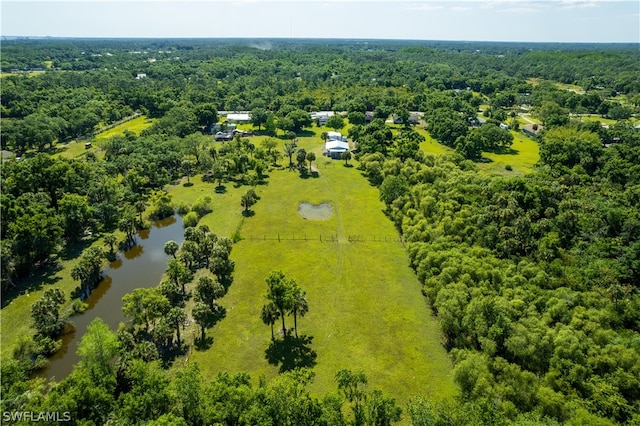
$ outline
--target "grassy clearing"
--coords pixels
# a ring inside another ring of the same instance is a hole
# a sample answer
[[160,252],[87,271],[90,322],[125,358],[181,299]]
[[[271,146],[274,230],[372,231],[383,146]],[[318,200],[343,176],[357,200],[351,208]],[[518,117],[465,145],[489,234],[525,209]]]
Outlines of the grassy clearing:
[[[490,160],[490,162],[484,163],[478,163],[480,170],[487,173],[496,174],[501,174],[513,176],[520,176],[532,172],[534,165],[539,161],[539,147],[536,141],[520,132],[510,131],[514,135],[514,139],[512,147],[513,153],[500,154],[485,152],[482,156]],[[504,168],[508,165],[512,166],[512,171],[509,171]]]
[[[227,317],[207,333],[214,343],[208,351],[192,351],[189,361],[197,361],[206,375],[212,376],[219,371],[248,371],[256,381],[260,374],[270,378],[277,374],[280,365],[271,365],[265,357],[270,343],[270,329],[261,322],[259,315],[266,289],[265,278],[270,271],[279,269],[299,283],[307,292],[310,308],[309,315],[299,320],[300,333],[313,338],[308,348],[317,354],[312,392],[322,393],[335,389],[334,375],[339,368],[363,369],[373,387],[380,388],[404,404],[411,395],[424,394],[438,398],[454,395],[450,361],[440,342],[440,330],[420,292],[420,285],[407,264],[406,252],[399,242],[391,242],[399,237],[392,224],[383,214],[384,205],[378,200],[378,193],[355,168],[344,167],[342,162],[329,160],[319,155],[323,144],[318,136],[300,138],[300,146],[317,154],[318,177],[301,178],[296,171],[278,170],[271,171],[268,185],[258,187],[257,192],[261,199],[254,207],[255,215],[245,219],[241,234],[245,238],[234,246],[232,256],[236,264],[235,281],[221,303],[227,308]],[[335,210],[332,217],[324,221],[305,220],[297,212],[299,203],[306,201],[313,203],[330,202]],[[215,214],[215,207],[211,224],[223,224],[231,221]],[[263,239],[276,237],[279,232],[282,237],[303,239],[278,241]],[[368,242],[349,242],[349,236],[363,236]],[[239,220],[239,201],[229,206]],[[230,191],[224,196],[239,197],[238,193]],[[373,242],[374,235],[377,239],[387,238],[388,242]],[[337,241],[327,241],[330,235],[336,235]],[[287,318],[287,325],[292,327],[293,319]],[[174,191],[176,201],[181,196]],[[314,129],[318,135],[323,129]]]
[[123,135],[126,129],[136,134],[138,134],[143,130],[152,125],[154,119],[150,119],[143,115],[114,127],[113,128],[101,133],[95,137],[95,141],[105,140],[117,135]]
[[96,146],[86,149],[84,141],[73,141],[63,145],[55,146],[55,151],[52,155],[52,157],[59,157],[63,158],[72,159],[80,157],[84,155],[88,152],[97,152],[98,150]]
[[92,141],[94,145],[89,149],[85,149],[85,141],[73,141],[67,144],[58,146],[55,147],[55,151],[51,156],[71,159],[80,157],[89,152],[101,153],[98,147],[101,141],[105,141],[114,136],[124,134],[125,130],[128,130],[138,134],[143,130],[151,125],[153,121],[145,116],[141,116],[132,120],[125,122],[97,135]]

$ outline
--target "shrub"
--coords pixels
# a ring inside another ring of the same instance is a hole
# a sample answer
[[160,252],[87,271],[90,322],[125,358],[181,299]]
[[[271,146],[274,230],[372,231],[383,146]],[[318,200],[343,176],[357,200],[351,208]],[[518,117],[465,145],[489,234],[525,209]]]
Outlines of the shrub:
[[184,215],[190,212],[191,209],[189,207],[185,202],[181,202],[178,206],[177,210],[180,215]]
[[195,227],[197,224],[199,219],[197,213],[192,211],[185,215],[183,219],[183,224],[185,228],[191,227]]
[[507,171],[512,171],[513,169],[511,165],[506,165],[505,168]]
[[196,212],[199,218],[200,218],[212,211],[211,204],[210,206],[211,200],[211,196],[201,196],[194,202],[191,208],[191,211]]

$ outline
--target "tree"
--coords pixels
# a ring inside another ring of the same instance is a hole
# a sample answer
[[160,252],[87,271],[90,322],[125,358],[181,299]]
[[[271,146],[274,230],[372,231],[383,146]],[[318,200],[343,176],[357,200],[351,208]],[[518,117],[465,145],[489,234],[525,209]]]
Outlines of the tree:
[[295,142],[291,142],[285,143],[284,147],[284,151],[285,155],[287,155],[289,159],[289,169],[293,169],[293,163],[292,158],[295,153],[297,149]]
[[273,271],[267,276],[266,281],[268,289],[266,298],[273,303],[280,315],[282,322],[282,330],[286,335],[285,316],[286,312],[291,309],[293,302],[293,298],[291,281],[287,279],[281,271]]
[[297,165],[299,170],[302,171],[304,168],[307,154],[305,150],[303,148],[299,148],[296,154]]
[[181,164],[181,167],[183,172],[187,177],[187,183],[190,183],[190,179],[191,173],[193,166],[193,162],[189,159],[184,159]]
[[254,126],[258,126],[258,131],[262,130],[261,129],[261,126],[266,123],[268,117],[268,113],[266,109],[265,108],[257,107],[259,108],[254,108],[251,112],[251,121]]
[[196,302],[192,309],[192,316],[197,324],[201,325],[201,339],[204,343],[206,336],[206,329],[210,324],[212,319],[213,313],[207,304],[200,302]]
[[334,114],[328,118],[325,124],[326,126],[335,130],[336,131],[343,128],[344,126],[344,120],[342,116],[338,114]]
[[291,130],[297,133],[305,127],[309,127],[312,123],[311,117],[308,112],[301,109],[295,109],[287,114],[284,119],[288,125],[290,119],[290,127],[285,128],[279,127],[284,130]]
[[218,115],[216,106],[212,103],[202,103],[195,105],[194,112],[198,125],[206,129],[207,128],[218,121]]
[[320,136],[323,142],[324,142],[325,144],[328,139],[328,132],[324,131],[323,131]]
[[65,236],[70,239],[75,241],[81,238],[87,225],[92,217],[93,211],[88,203],[87,197],[71,193],[67,193],[60,199],[59,206],[59,211],[63,218],[65,232]]
[[426,117],[428,124],[428,130],[431,135],[441,143],[447,146],[453,147],[460,136],[466,136],[468,129],[468,125],[464,118],[457,112],[451,109],[445,108],[441,108],[434,111],[430,111]]
[[276,129],[276,122],[275,115],[272,113],[268,113],[267,116],[265,123],[265,132],[270,135],[275,135]]
[[555,102],[551,101],[544,101],[540,107],[536,108],[537,115],[541,119],[544,126],[548,128],[553,127],[565,126],[569,121],[569,115],[567,110],[559,105]]
[[82,359],[82,366],[89,371],[92,377],[93,381],[97,384],[102,382],[110,376],[115,375],[116,356],[118,356],[119,344],[117,336],[102,319],[96,317],[88,326],[86,332],[79,343],[77,353]]
[[89,290],[99,281],[101,277],[104,253],[101,248],[93,246],[84,250],[80,259],[76,265],[71,270],[71,275],[74,280],[80,281],[80,289],[83,294],[87,295]]
[[43,337],[51,337],[57,335],[61,330],[64,324],[60,320],[59,314],[60,306],[65,302],[65,296],[61,289],[55,288],[46,290],[41,298],[31,306],[31,316],[33,321],[33,325],[39,335]]
[[156,288],[138,288],[129,293],[124,295],[122,300],[123,304],[123,312],[126,317],[129,317],[134,325],[144,326],[145,332],[148,332],[151,326],[155,325],[155,322],[166,314],[170,309],[170,304],[166,297]]
[[309,168],[310,172],[312,168],[312,162],[315,161],[316,158],[315,153],[311,152],[308,152],[306,156],[306,158],[309,163]]
[[403,176],[390,175],[385,177],[380,187],[380,198],[385,204],[389,205],[395,200],[405,194],[409,191],[409,186],[406,180]]
[[114,245],[116,244],[117,240],[116,236],[112,234],[108,234],[104,236],[103,241],[104,241],[104,245],[109,247],[109,253],[113,254],[114,252]]
[[304,317],[308,311],[309,307],[306,298],[306,292],[302,291],[294,281],[290,281],[292,296],[291,306],[289,312],[293,315],[294,319],[294,328],[296,337],[298,337],[297,328],[297,316]]
[[353,125],[364,125],[366,122],[366,117],[365,113],[358,111],[352,111],[347,114],[347,118],[350,124]]
[[263,305],[261,309],[261,319],[264,324],[271,326],[272,340],[275,340],[274,331],[273,327],[275,323],[280,317],[281,315],[276,306],[272,301],[270,303]]
[[191,164],[194,165],[199,166],[201,162],[201,156],[208,141],[208,137],[198,132],[199,133],[194,133],[187,136],[183,139],[183,150],[186,156],[189,156],[195,159],[195,164]]
[[352,155],[350,151],[344,151],[341,155],[341,159],[345,161],[345,166],[348,165],[348,161],[352,158]]
[[277,145],[277,139],[270,137],[262,140],[261,145],[266,151],[268,156],[271,156],[273,150]]
[[338,384],[338,389],[341,390],[346,400],[352,403],[352,408],[354,415],[354,425],[364,426],[366,418],[365,406],[364,406],[366,399],[366,392],[365,388],[367,383],[367,379],[363,371],[354,372],[348,369],[342,369],[336,373],[336,380]]
[[195,292],[197,301],[201,301],[208,305],[211,311],[215,311],[215,306],[216,300],[224,296],[225,290],[223,286],[215,279],[209,276],[201,276],[196,284]]
[[250,188],[246,193],[241,196],[241,204],[244,209],[244,210],[243,214],[248,215],[250,210],[249,211],[250,207],[257,203],[257,199],[258,199],[254,189]]
[[190,282],[193,278],[193,273],[181,262],[177,259],[171,259],[168,264],[167,271],[167,275],[175,284],[180,286],[183,295],[186,295],[185,285]]
[[168,322],[175,328],[176,333],[176,337],[178,348],[181,344],[181,335],[180,330],[181,326],[184,326],[184,322],[186,321],[187,317],[185,312],[182,308],[178,307],[172,307],[167,314],[166,318]]
[[172,240],[165,242],[164,248],[164,252],[168,255],[172,255],[175,260],[176,258],[176,254],[179,249],[179,247],[178,243]]

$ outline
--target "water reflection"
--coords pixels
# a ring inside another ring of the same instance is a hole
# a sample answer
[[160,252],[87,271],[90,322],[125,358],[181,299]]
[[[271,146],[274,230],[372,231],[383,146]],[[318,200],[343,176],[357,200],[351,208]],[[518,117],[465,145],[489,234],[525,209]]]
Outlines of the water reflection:
[[[178,221],[178,219],[176,219],[176,216],[171,216],[158,221],[157,220],[154,224],[155,227],[160,228],[161,228],[173,225]],[[182,223],[182,216],[177,216],[179,217],[179,221]]]
[[97,317],[102,318],[113,330],[117,329],[119,323],[125,321],[122,311],[122,297],[136,288],[147,288],[157,286],[166,268],[168,257],[164,251],[164,244],[171,239],[180,244],[184,239],[182,221],[180,217],[172,217],[154,224],[148,232],[148,238],[123,253],[119,253],[118,259],[110,263],[105,270],[104,277],[85,302],[89,305],[87,309],[83,314],[76,315],[71,318],[73,325],[67,326],[63,332],[61,349],[51,358],[48,366],[37,375],[48,379],[55,376],[58,381],[64,378],[72,371],[74,364],[78,362],[79,358],[76,353],[78,343],[86,331],[88,324]]
[[93,309],[100,299],[108,292],[112,285],[113,279],[107,274],[100,282],[97,287],[93,290],[89,296],[84,302],[88,305],[87,309]]
[[144,251],[144,247],[141,245],[136,244],[124,253],[125,258],[129,260],[130,260],[134,259],[143,255]]
[[115,270],[121,267],[123,263],[122,259],[119,256],[117,259],[109,263],[109,268]]

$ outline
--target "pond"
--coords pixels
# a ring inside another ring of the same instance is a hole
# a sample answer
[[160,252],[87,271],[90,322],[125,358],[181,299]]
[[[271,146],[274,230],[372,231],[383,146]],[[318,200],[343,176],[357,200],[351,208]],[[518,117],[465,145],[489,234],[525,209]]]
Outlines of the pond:
[[307,202],[304,202],[299,205],[298,210],[299,214],[305,219],[316,220],[325,220],[331,217],[333,213],[333,207],[328,203],[324,203],[317,205],[312,204]]
[[46,367],[38,372],[38,376],[48,379],[55,377],[58,382],[71,373],[73,367],[80,359],[76,353],[78,345],[90,322],[99,317],[115,331],[120,323],[126,320],[122,312],[122,297],[136,288],[156,287],[166,269],[168,257],[163,250],[166,241],[173,240],[181,244],[184,239],[182,218],[178,215],[154,222],[151,229],[141,231],[136,237],[137,244],[123,253],[105,269],[103,279],[84,302],[89,306],[84,313],[71,317],[72,325],[68,325],[63,332],[61,349],[55,353]]

